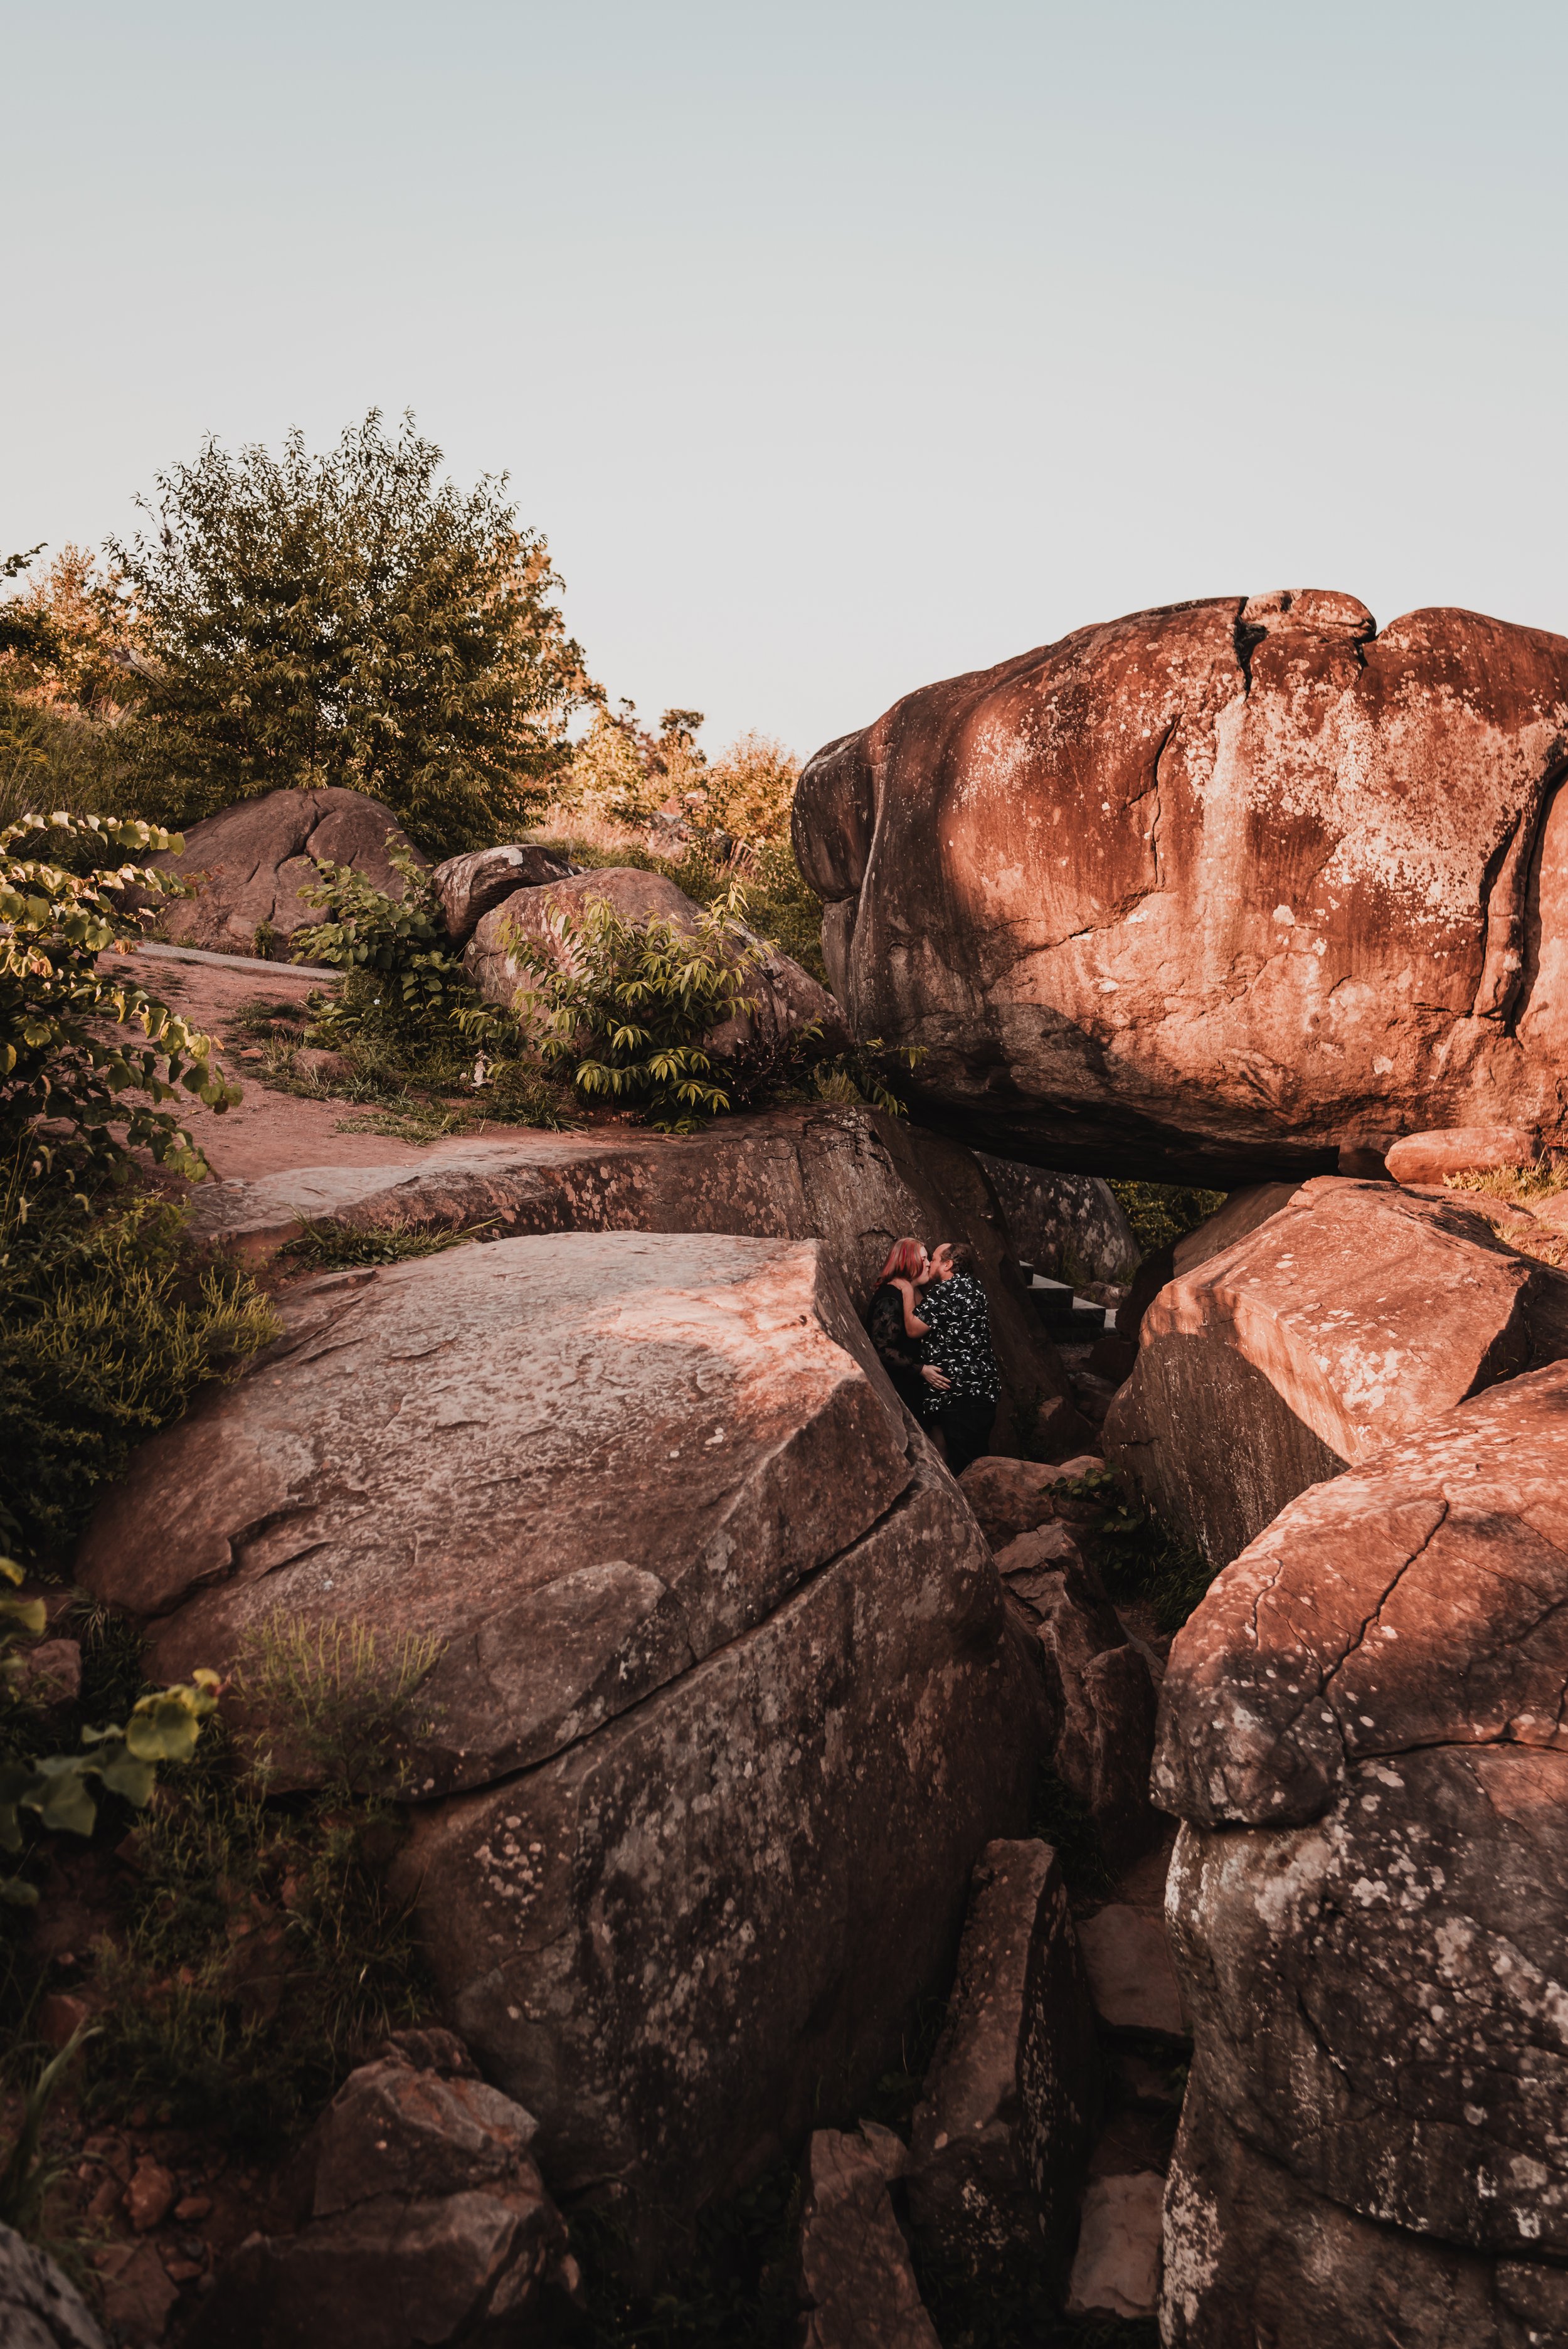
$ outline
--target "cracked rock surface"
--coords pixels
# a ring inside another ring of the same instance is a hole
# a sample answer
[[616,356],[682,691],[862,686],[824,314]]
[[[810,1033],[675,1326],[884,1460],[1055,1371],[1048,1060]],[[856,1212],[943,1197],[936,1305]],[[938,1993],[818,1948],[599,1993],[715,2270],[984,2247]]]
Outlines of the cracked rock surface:
[[907,695],[873,724],[824,747],[804,771],[794,809],[800,866],[826,904],[823,951],[856,1033],[926,1048],[914,1084],[928,1114],[998,1155],[1069,1170],[1235,1184],[1333,1170],[1340,1147],[1377,1149],[1415,1130],[1501,1123],[1538,1128],[1548,1143],[1568,1131],[1568,809],[1559,749],[1568,724],[1568,639],[1454,609],[1417,610],[1383,627],[1348,594],[1304,589],[1212,599],[1134,614]]
[[[1568,2260],[1568,1365],[1558,1364],[1498,1386],[1297,1501],[1222,1575],[1172,1647],[1161,1700],[1155,1796],[1183,1818],[1167,1894],[1173,1953],[1195,2033],[1193,2079],[1167,2209],[1167,2340],[1250,2344],[1256,2293],[1306,2294],[1291,2321],[1351,2344],[1381,2343],[1378,2277],[1409,2270],[1404,2344],[1561,2342],[1566,2304],[1554,2277]],[[1339,2246],[1332,2259],[1270,2253],[1278,2207],[1294,2206],[1297,2238]],[[1531,2330],[1536,2300],[1551,2321]]]

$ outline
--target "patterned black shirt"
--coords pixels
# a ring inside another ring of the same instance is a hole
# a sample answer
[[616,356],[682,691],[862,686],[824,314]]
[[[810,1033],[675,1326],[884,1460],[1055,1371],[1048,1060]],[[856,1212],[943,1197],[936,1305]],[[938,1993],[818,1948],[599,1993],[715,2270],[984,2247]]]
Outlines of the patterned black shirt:
[[945,1282],[933,1282],[922,1294],[916,1308],[919,1318],[929,1325],[928,1334],[921,1343],[922,1361],[942,1371],[951,1381],[947,1392],[931,1391],[925,1407],[935,1413],[959,1402],[995,1402],[999,1397],[1000,1381],[991,1339],[988,1307],[983,1285],[971,1275],[955,1274]]

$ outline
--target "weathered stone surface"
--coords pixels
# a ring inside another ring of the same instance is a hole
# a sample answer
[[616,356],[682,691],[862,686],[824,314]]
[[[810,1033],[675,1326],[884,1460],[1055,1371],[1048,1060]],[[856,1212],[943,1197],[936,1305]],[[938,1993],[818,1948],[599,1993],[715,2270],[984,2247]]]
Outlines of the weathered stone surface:
[[[518,934],[531,939],[555,963],[563,964],[569,953],[552,925],[578,915],[593,900],[607,901],[624,920],[640,922],[657,917],[687,933],[695,928],[702,910],[666,876],[631,866],[584,872],[542,886],[519,889],[481,917],[464,955],[465,967],[486,999],[509,1007],[538,979],[511,950]],[[722,1024],[710,1038],[711,1049],[722,1055],[744,1042],[772,1044],[810,1022],[818,1022],[829,1050],[846,1045],[850,1039],[840,1005],[799,964],[754,934],[747,932],[759,957],[746,972],[743,991],[756,1002],[752,1012]]]
[[1189,2088],[1165,2197],[1164,2284],[1161,2338],[1171,2349],[1561,2349],[1568,2340],[1568,2271],[1522,2257],[1496,2261],[1357,2216],[1307,2189],[1284,2167],[1239,2139],[1195,2084]]
[[1489,1391],[1350,1474],[1303,1495],[1217,1579],[1172,1645],[1163,1686],[1154,1790],[1164,1808],[1204,1826],[1300,1824],[1318,1817],[1345,1793],[1351,1772],[1426,1747],[1501,1742],[1568,1751],[1558,1713],[1568,1661],[1568,1364],[1558,1364]]
[[1439,1185],[1448,1175],[1472,1170],[1533,1164],[1539,1154],[1542,1140],[1538,1131],[1510,1125],[1457,1128],[1408,1135],[1397,1142],[1386,1154],[1387,1174],[1401,1185]]
[[[1317,2197],[1431,2242],[1434,2308],[1460,2289],[1451,2251],[1562,2263],[1568,2251],[1568,1733],[1561,1726],[1568,1657],[1568,1368],[1561,1363],[1493,1389],[1294,1504],[1219,1579],[1174,1644],[1162,1693],[1157,1797],[1184,1818],[1167,1892],[1172,1949],[1195,2035],[1194,2081],[1222,2123]],[[1227,2240],[1192,2235],[1183,2273],[1212,2261],[1233,2293],[1268,2214],[1225,2187]],[[1321,2229],[1363,2244],[1368,2296],[1375,2250],[1329,2216]],[[1247,2336],[1194,2330],[1171,2337],[1204,2343]]]
[[1056,1854],[1042,1841],[997,1842],[988,1845],[976,1867],[954,1991],[913,2127],[908,2190],[912,2220],[941,2259],[978,2278],[1012,2267],[1064,2277],[1099,2095],[1099,2058],[1088,1994]]
[[1073,1281],[1124,1282],[1130,1278],[1140,1259],[1140,1250],[1119,1201],[1106,1181],[1091,1176],[1051,1173],[1020,1163],[980,1154],[980,1162],[996,1192],[1015,1254],[1046,1276]]
[[284,1304],[285,1333],[251,1373],[142,1447],[93,1522],[77,1560],[84,1586],[147,1619],[158,1674],[171,1681],[203,1661],[226,1669],[254,1629],[281,1611],[294,1623],[363,1620],[384,1640],[435,1633],[443,1651],[420,1692],[411,1767],[427,1793],[481,1784],[567,1746],[769,1615],[795,1584],[861,1537],[912,1482],[906,1425],[856,1319],[811,1245],[718,1237],[601,1234],[518,1239],[311,1283]]
[[861,2134],[817,2130],[810,2138],[807,2164],[807,2192],[801,2218],[799,2254],[800,2292],[806,2307],[801,2349],[940,2349],[938,2336],[921,2302],[907,2250],[894,2216],[879,2156]]
[[1102,1521],[1105,1505],[1065,1489],[1081,1476],[1104,1469],[1098,1455],[1082,1455],[1052,1464],[986,1454],[970,1464],[959,1481],[965,1498],[993,1548],[998,1550],[1047,1523],[1060,1522],[1069,1528],[1090,1529]]
[[1037,1745],[1024,1664],[1008,1637],[994,1568],[924,1450],[898,1506],[756,1628],[571,1751],[500,1786],[418,1813],[394,1880],[418,1897],[428,1953],[448,2009],[491,2076],[541,2118],[541,2160],[559,2192],[614,2176],[686,2205],[754,2173],[810,2126],[823,2079],[858,2095],[897,2054],[901,2028],[952,1962],[970,1868],[986,1840],[1022,1823]]
[[1552,1310],[1556,1275],[1502,1246],[1487,1219],[1449,1200],[1416,1196],[1395,1186],[1323,1177],[1303,1185],[1290,1204],[1239,1242],[1169,1283],[1144,1313],[1138,1365],[1110,1410],[1104,1433],[1108,1457],[1135,1476],[1161,1516],[1191,1535],[1215,1566],[1232,1560],[1295,1495],[1429,1422],[1465,1398],[1559,1350]]
[[1046,1557],[1063,1528],[1049,1526],[1013,1542],[996,1557],[1007,1591],[1037,1643],[1032,1651],[1043,1677],[1051,1768],[1088,1809],[1107,1854],[1117,1863],[1130,1860],[1158,1838],[1160,1825],[1150,1802],[1149,1783],[1156,1725],[1156,1695],[1147,1659],[1129,1639],[1097,1576],[1072,1549],[1047,1565]]
[[1248,1185],[1232,1192],[1218,1211],[1176,1242],[1170,1243],[1143,1259],[1138,1268],[1128,1294],[1118,1309],[1115,1326],[1118,1336],[1137,1339],[1147,1309],[1162,1288],[1179,1274],[1185,1274],[1235,1243],[1288,1205],[1299,1187],[1294,1182]]
[[500,845],[454,857],[435,867],[431,878],[441,916],[454,946],[466,946],[482,916],[521,889],[541,886],[566,878],[573,868],[566,863],[531,843]]
[[285,946],[297,929],[323,919],[321,909],[304,905],[297,892],[320,879],[311,858],[354,865],[377,888],[400,898],[405,884],[387,860],[387,835],[423,864],[387,807],[364,793],[338,786],[314,790],[282,790],[240,802],[195,824],[186,833],[183,854],[154,856],[150,862],[199,885],[195,898],[159,900],[160,926],[173,942],[242,954],[253,953],[257,928],[266,925]]
[[0,2224],[0,2335],[8,2349],[104,2349],[103,2335],[78,2292],[47,2255],[6,2226]]
[[203,1185],[192,1202],[193,1226],[207,1243],[258,1260],[275,1252],[310,1219],[374,1229],[409,1223],[460,1228],[479,1225],[510,1235],[570,1230],[705,1231],[819,1241],[858,1309],[865,1309],[892,1242],[903,1236],[966,1238],[977,1250],[1004,1391],[993,1440],[1002,1448],[1048,1452],[1083,1425],[1064,1398],[1067,1377],[1026,1299],[993,1192],[968,1150],[870,1110],[826,1105],[721,1120],[703,1134],[677,1137],[624,1129],[591,1135],[516,1134],[504,1141],[434,1148],[416,1164],[299,1169],[258,1182]]
[[1164,1925],[1159,1916],[1119,1901],[1110,1903],[1078,1922],[1078,1939],[1095,2013],[1109,2030],[1181,2038],[1188,2033]]
[[795,838],[803,871],[827,903],[823,950],[856,1032],[928,1048],[917,1081],[927,1109],[999,1154],[1058,1167],[1230,1183],[1333,1170],[1340,1148],[1382,1149],[1403,1132],[1499,1121],[1563,1135],[1568,1091],[1568,797],[1558,781],[1568,718],[1568,641],[1458,610],[1417,611],[1382,629],[1353,596],[1308,590],[1220,598],[1133,615],[905,697],[872,727],[827,746],[806,768],[796,797]]
[[1158,2172],[1142,2171],[1099,2177],[1091,2180],[1083,2203],[1078,2246],[1073,2261],[1066,2306],[1068,2315],[1101,2315],[1130,2320],[1151,2317],[1161,2305],[1161,2210],[1166,2179]]
[[354,2072],[307,2139],[299,2164],[299,2202],[294,2231],[250,2237],[221,2268],[194,2337],[202,2349],[309,2349],[332,2339],[362,2349],[435,2349],[448,2344],[494,2349],[538,2337],[541,2303],[566,2251],[566,2233],[530,2151],[536,2128],[529,2113],[480,2080],[449,2033],[408,2034],[409,2039],[448,2044],[410,2054],[401,2047]]

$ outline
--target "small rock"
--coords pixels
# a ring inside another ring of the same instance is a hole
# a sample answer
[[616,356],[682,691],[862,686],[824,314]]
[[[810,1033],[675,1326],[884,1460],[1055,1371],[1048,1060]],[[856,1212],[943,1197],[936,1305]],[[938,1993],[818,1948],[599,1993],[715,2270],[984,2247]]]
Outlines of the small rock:
[[51,2259],[8,2227],[0,2224],[0,2340],[10,2349],[104,2349],[103,2336],[81,2295]]
[[209,2217],[212,2207],[210,2198],[202,2194],[184,2197],[175,2207],[174,2217],[181,2224],[196,2224]]
[[151,2245],[117,2244],[96,2255],[95,2261],[102,2279],[102,2301],[105,2323],[132,2349],[150,2349],[163,2340],[169,2318],[180,2296]]
[[1109,2029],[1155,2033],[1171,2039],[1185,2038],[1187,2028],[1162,1918],[1119,1903],[1111,1903],[1078,1925],[1078,1935],[1096,2013]]
[[921,2301],[903,2239],[894,2216],[879,2153],[858,2134],[819,2130],[810,2137],[807,2167],[807,2194],[799,2225],[799,2277],[806,2314],[800,2349],[940,2349],[939,2338]]
[[25,1702],[46,1710],[74,1702],[79,1695],[81,1683],[81,1651],[77,1640],[61,1638],[49,1640],[18,1655],[19,1669],[13,1685],[15,1694]]
[[1158,2172],[1098,2178],[1091,2182],[1083,2206],[1078,2251],[1073,2263],[1066,2307],[1069,2315],[1109,2315],[1131,2320],[1156,2315],[1160,2299],[1164,2179]]
[[296,1050],[292,1061],[294,1074],[311,1077],[328,1088],[347,1082],[354,1075],[350,1063],[341,1052],[321,1047],[305,1047]]
[[65,2047],[77,2031],[89,2022],[93,2009],[85,1998],[67,1992],[51,1992],[41,2001],[36,2016],[36,2031],[46,2045],[57,2051]]
[[1540,1155],[1541,1137],[1537,1130],[1500,1125],[1433,1130],[1408,1135],[1395,1143],[1384,1155],[1387,1174],[1403,1185],[1439,1185],[1446,1175],[1468,1171],[1532,1164]]
[[167,2169],[148,2157],[139,2161],[124,2194],[125,2209],[138,2232],[146,2232],[160,2224],[173,2205],[177,2192],[176,2181]]

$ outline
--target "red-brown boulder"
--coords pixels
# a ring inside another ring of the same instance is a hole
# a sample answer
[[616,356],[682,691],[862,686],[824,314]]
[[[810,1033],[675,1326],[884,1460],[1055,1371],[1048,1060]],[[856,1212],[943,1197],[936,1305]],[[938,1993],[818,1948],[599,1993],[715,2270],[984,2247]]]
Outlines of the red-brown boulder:
[[906,696],[874,724],[820,750],[800,778],[793,829],[801,868],[826,904],[823,946],[833,984],[858,1033],[927,1048],[916,1081],[927,1112],[999,1155],[1070,1169],[1232,1183],[1335,1170],[1340,1150],[1380,1153],[1404,1132],[1499,1122],[1568,1133],[1568,813],[1561,747],[1568,728],[1568,640],[1460,610],[1418,610],[1382,629],[1353,596],[1314,590],[1218,598],[1136,614]]
[[[1568,2259],[1568,1364],[1502,1383],[1296,1501],[1219,1578],[1173,1645],[1162,1692],[1155,1795],[1184,1819],[1167,1890],[1173,1953],[1195,2032],[1194,2104],[1178,2158],[1168,2241],[1168,2338],[1208,2346],[1243,2341],[1248,2276],[1284,2278],[1266,2240],[1281,2198],[1237,2176],[1253,2149],[1288,2176],[1306,2235],[1342,2240],[1362,2265],[1359,2279],[1286,2262],[1308,2295],[1289,2338],[1372,2342],[1383,2261],[1425,2277],[1400,2339],[1419,2349],[1467,2339],[1512,2344],[1513,2263]],[[1471,2336],[1440,2329],[1441,2308],[1460,2287],[1503,2311]],[[1345,2333],[1332,2320],[1359,2280],[1367,2313]],[[1465,2282],[1477,2254],[1496,2271]]]
[[799,2290],[805,2310],[800,2334],[801,2349],[940,2349],[939,2337],[921,2301],[907,2247],[892,2208],[886,2174],[877,2147],[860,2132],[814,2131],[809,2144],[798,2255]]
[[352,865],[378,889],[399,899],[406,885],[387,858],[387,841],[426,862],[408,842],[389,809],[366,793],[340,787],[278,791],[232,806],[193,825],[184,835],[184,852],[154,856],[150,862],[196,885],[196,896],[158,901],[161,932],[177,944],[236,954],[253,955],[269,934],[283,953],[297,929],[323,920],[322,910],[305,904],[298,892],[320,880],[313,859]]
[[1282,1210],[1162,1289],[1144,1312],[1136,1369],[1110,1408],[1104,1432],[1108,1457],[1135,1478],[1164,1518],[1189,1535],[1216,1567],[1233,1559],[1295,1495],[1429,1422],[1467,1397],[1562,1350],[1559,1273],[1503,1246],[1488,1219],[1463,1206],[1460,1195],[1417,1196],[1391,1185],[1325,1177],[1309,1180]]
[[453,857],[436,867],[431,876],[436,900],[449,936],[456,946],[465,947],[483,916],[522,888],[542,885],[567,877],[573,867],[532,843],[502,844]]

